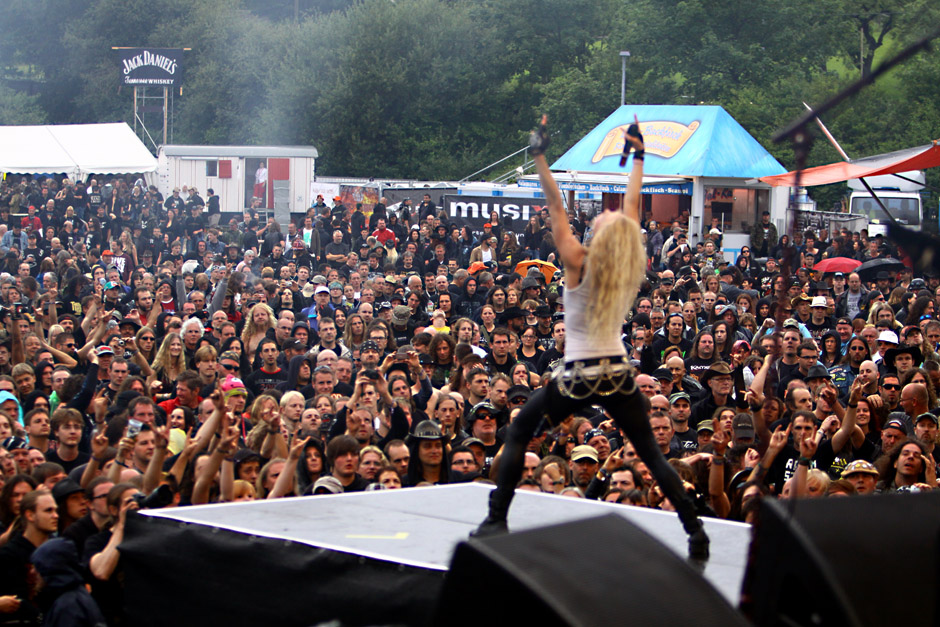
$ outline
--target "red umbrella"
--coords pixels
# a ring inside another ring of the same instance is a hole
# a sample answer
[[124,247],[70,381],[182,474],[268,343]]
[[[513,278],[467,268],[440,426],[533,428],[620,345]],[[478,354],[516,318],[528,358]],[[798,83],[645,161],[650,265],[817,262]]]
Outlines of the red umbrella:
[[861,265],[860,261],[854,259],[843,257],[835,257],[833,258],[825,259],[821,261],[814,266],[813,270],[825,273],[830,273],[841,272],[846,273],[854,271],[857,267]]

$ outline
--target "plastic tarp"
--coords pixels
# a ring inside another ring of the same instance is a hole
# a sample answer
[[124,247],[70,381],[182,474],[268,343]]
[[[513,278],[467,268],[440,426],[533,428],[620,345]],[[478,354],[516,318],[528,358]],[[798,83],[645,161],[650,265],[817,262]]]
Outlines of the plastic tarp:
[[0,126],[0,172],[23,174],[48,173],[64,173],[73,178],[83,178],[90,174],[118,174],[151,172],[156,170],[158,162],[125,122],[119,123],[70,125],[24,126]]
[[646,146],[644,175],[669,176],[737,178],[757,178],[785,173],[785,168],[769,153],[735,120],[722,107],[685,105],[623,105],[579,141],[550,167],[554,170],[600,173],[628,173],[632,160],[623,169],[619,165],[624,132],[637,115]]
[[[798,184],[803,187],[837,183],[857,178],[900,173],[931,168],[940,166],[940,147],[935,140],[932,144],[850,161],[843,161],[801,170]],[[796,171],[774,176],[762,177],[760,180],[773,186],[796,186]]]

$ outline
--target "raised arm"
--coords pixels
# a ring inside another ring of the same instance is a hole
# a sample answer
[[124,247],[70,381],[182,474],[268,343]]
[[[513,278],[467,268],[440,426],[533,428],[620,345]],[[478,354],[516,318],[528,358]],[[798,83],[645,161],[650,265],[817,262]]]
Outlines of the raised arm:
[[569,223],[568,216],[565,210],[561,193],[548,166],[544,153],[551,142],[547,130],[547,116],[543,115],[540,124],[530,135],[530,153],[533,157],[541,186],[546,197],[548,209],[551,219],[551,225],[554,242],[563,263],[567,269],[573,273],[567,278],[569,283],[579,275],[586,251],[573,234]]
[[625,135],[625,142],[623,155],[621,159],[621,168],[624,164],[631,148],[634,152],[634,159],[622,210],[632,220],[639,222],[640,216],[640,196],[642,187],[643,171],[645,152],[643,137],[640,131],[638,119],[635,115],[635,123],[630,125]]

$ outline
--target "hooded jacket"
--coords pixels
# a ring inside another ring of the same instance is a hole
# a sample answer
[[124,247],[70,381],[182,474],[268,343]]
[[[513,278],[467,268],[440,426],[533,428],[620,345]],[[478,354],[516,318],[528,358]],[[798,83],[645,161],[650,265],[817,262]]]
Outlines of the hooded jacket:
[[55,538],[45,542],[34,551],[30,559],[45,583],[41,597],[44,613],[43,626],[63,626],[77,627],[106,625],[105,618],[97,604],[85,587],[80,571],[77,550],[71,541],[61,538]]

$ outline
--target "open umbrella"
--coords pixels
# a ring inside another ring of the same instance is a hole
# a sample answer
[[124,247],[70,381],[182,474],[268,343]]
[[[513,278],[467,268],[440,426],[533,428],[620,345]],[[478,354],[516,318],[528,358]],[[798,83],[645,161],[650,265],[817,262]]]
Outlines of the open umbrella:
[[560,269],[548,262],[539,260],[527,260],[518,263],[515,268],[514,272],[524,277],[530,267],[536,267],[544,276],[547,284],[552,282],[554,273]]
[[859,261],[854,259],[843,257],[835,257],[822,260],[813,267],[814,271],[826,273],[832,273],[841,272],[845,273],[852,272],[862,264]]
[[892,274],[896,273],[905,267],[903,263],[895,258],[887,257],[873,259],[863,263],[854,270],[864,282],[874,280],[878,273],[884,271]]

